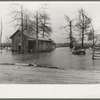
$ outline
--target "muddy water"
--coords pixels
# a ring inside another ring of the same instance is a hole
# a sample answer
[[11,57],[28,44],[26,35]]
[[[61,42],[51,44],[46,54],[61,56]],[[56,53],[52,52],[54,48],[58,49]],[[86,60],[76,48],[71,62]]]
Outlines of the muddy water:
[[72,54],[70,49],[65,47],[66,48],[58,48],[55,50],[51,52],[40,53],[36,54],[20,54],[16,53],[8,52],[5,50],[2,51],[2,53],[0,53],[0,63],[32,63],[46,65],[54,67],[57,67],[67,69],[72,69],[87,70],[100,70],[100,60],[93,60],[91,59],[92,55],[91,54],[91,50],[86,50],[86,55],[74,55]]

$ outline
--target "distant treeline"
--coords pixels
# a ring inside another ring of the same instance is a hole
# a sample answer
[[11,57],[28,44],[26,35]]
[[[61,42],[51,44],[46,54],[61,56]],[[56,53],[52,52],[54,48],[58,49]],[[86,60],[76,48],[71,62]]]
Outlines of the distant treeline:
[[56,43],[56,47],[69,47],[69,43]]
[[11,44],[9,43],[2,43],[1,45],[0,43],[0,47],[11,47]]
[[[56,43],[56,47],[58,48],[59,47],[69,47],[69,43]],[[84,43],[84,48],[88,48],[93,46],[93,44],[91,43]],[[82,46],[80,45],[82,44],[78,43],[73,46]],[[98,46],[100,46],[100,44],[95,44]]]
[[[56,43],[56,47],[58,48],[59,47],[69,47],[69,44],[71,43]],[[11,44],[9,43],[4,43],[1,45],[0,43],[0,48],[1,46],[4,47],[11,47]],[[92,47],[92,43],[84,43],[84,47],[87,48]],[[82,46],[80,45],[82,44],[78,43],[73,46]],[[97,44],[97,46],[100,46],[100,44]]]

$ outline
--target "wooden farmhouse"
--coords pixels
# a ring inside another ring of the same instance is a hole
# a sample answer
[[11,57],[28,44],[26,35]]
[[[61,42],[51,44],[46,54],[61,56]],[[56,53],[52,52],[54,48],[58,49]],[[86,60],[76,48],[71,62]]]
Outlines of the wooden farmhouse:
[[[12,51],[18,52],[19,50],[19,53],[22,48],[23,45],[23,48],[24,52],[36,52],[36,35],[31,31],[32,32],[27,32],[26,29],[23,33],[23,39],[22,38],[22,34],[20,30],[18,30],[9,38],[12,39]],[[56,47],[56,45],[52,39],[48,38],[44,37],[46,38],[43,38],[39,36],[38,39],[38,51],[50,51],[55,49]],[[23,42],[21,41],[23,40]]]

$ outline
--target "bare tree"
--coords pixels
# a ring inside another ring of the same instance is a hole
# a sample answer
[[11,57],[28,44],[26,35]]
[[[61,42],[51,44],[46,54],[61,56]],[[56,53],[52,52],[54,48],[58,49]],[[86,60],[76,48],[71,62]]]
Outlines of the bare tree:
[[92,41],[92,45],[93,43],[92,47],[95,46],[98,41],[100,41],[100,35],[98,34],[96,34],[96,32],[92,26],[92,30],[91,28],[89,35],[88,33],[88,40]]
[[23,20],[24,20],[23,23],[23,28],[24,30],[28,30],[28,31],[33,29],[31,25],[32,24],[31,20],[32,21],[31,19],[32,15],[30,11],[26,9],[22,12],[24,13]]
[[13,22],[16,28],[17,26],[20,30],[21,28],[21,34],[22,32],[21,37],[21,50],[23,54],[24,52],[24,47],[23,43],[24,43],[23,37],[24,25],[25,27],[24,23],[25,19],[24,21],[24,12],[23,5],[21,4],[16,4],[16,3],[12,5],[13,10],[12,10],[11,14],[12,18],[11,22]]
[[3,30],[2,20],[1,18],[1,25],[0,32],[1,30],[0,34],[0,38],[1,50],[2,48],[2,36],[3,32],[2,28]]
[[38,38],[39,34],[40,29],[39,29],[41,21],[40,15],[39,11],[37,11],[34,13],[33,14],[31,17],[31,23],[30,21],[31,25],[30,23],[31,27],[30,27],[32,30],[34,34],[35,32],[36,38],[36,50],[38,53],[39,46],[39,42],[38,44],[39,36]]
[[[93,44],[92,47],[94,46],[97,40],[97,36],[93,33],[95,32],[93,26],[92,28],[88,34],[88,39],[90,42],[91,40]],[[95,39],[96,39],[96,40],[95,41]]]
[[[52,29],[49,22],[50,18],[47,13],[46,13],[44,9],[40,10],[37,10],[34,14],[33,12],[33,16],[31,18],[31,22],[32,30],[35,31],[36,37],[36,51],[38,52],[39,47],[38,38],[39,40],[39,35],[43,34],[42,35],[43,39],[45,37],[49,37],[51,32],[52,32]],[[42,32],[42,33],[41,34],[41,32]]]
[[73,48],[73,42],[75,41],[72,41],[76,38],[74,38],[72,32],[73,34],[74,24],[73,23],[74,19],[70,19],[66,14],[65,17],[65,18],[67,25],[60,27],[62,28],[66,31],[66,35],[67,33],[69,37],[68,38],[70,41],[70,48]]
[[84,48],[84,37],[89,30],[90,30],[91,24],[91,17],[90,19],[82,8],[81,10],[80,8],[78,17],[78,21],[76,25],[76,26],[81,34],[81,38],[82,42],[81,44],[81,48]]
[[[14,22],[14,25],[20,28],[21,28],[22,34],[22,43],[23,45],[23,31],[25,30],[29,31],[33,31],[33,35],[35,32],[36,38],[36,50],[38,53],[39,46],[38,39],[38,35],[42,33],[43,39],[46,35],[48,37],[52,31],[51,27],[49,22],[50,18],[43,8],[41,9],[43,10],[38,10],[32,14],[33,13],[31,13],[26,9],[24,8],[23,10],[23,6],[18,4],[13,5],[19,7],[18,9],[15,8],[12,13],[12,20],[13,18],[12,22]],[[24,51],[24,46],[23,48],[24,44],[23,46],[22,44],[22,51]]]
[[39,28],[39,15],[37,10],[36,15],[36,49],[38,53],[39,45],[38,40]]
[[40,14],[41,20],[40,31],[41,29],[43,38],[46,36],[47,37],[49,37],[52,31],[50,20],[50,18],[46,11],[46,6],[44,4],[41,8]]
[[14,3],[10,5],[11,10],[10,14],[11,18],[11,21],[9,22],[13,23],[14,27],[16,28],[16,27],[21,29],[21,25],[22,19],[21,13],[23,13],[22,10],[22,5],[17,3]]

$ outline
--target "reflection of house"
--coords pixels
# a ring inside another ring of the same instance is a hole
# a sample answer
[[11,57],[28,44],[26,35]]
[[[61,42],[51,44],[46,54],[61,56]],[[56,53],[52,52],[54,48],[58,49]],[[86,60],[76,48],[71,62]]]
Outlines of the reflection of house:
[[[35,34],[32,33],[34,32],[30,32],[24,31],[23,34],[23,48],[25,52],[31,52],[29,51],[34,52],[36,51],[36,38]],[[41,38],[40,35],[38,41],[39,45],[38,49],[40,49],[37,51],[49,51],[55,49],[56,45],[52,39],[48,38]],[[21,50],[22,47],[21,42],[21,32],[22,31],[18,30],[10,37],[12,40],[12,51],[17,51]]]

